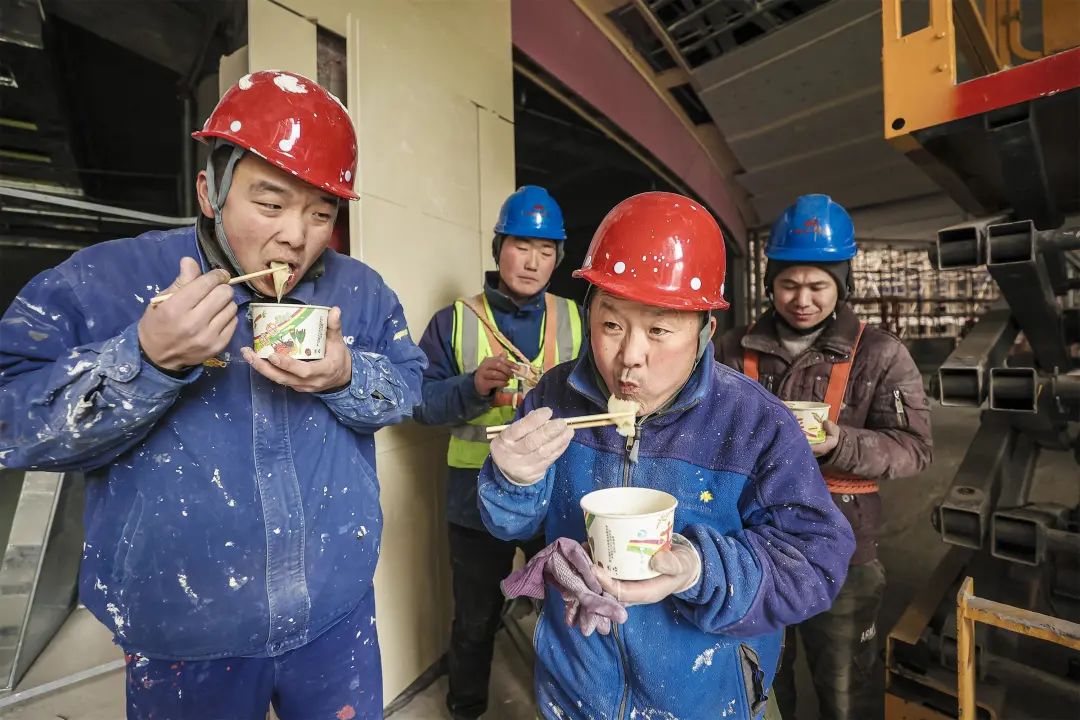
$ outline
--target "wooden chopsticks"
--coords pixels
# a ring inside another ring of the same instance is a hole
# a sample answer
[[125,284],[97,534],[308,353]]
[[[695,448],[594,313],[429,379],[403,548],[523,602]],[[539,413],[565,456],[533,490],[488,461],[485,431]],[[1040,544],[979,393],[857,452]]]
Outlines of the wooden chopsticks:
[[[270,268],[258,271],[232,278],[228,281],[227,285],[235,285],[245,281],[270,274],[276,272],[281,272],[280,268]],[[165,293],[151,298],[150,305],[156,305],[171,297],[174,293]]]
[[[580,429],[610,425],[616,425],[636,416],[635,411],[616,413],[605,413],[567,418],[563,418],[568,427],[575,429]],[[490,426],[486,428],[487,439],[491,440],[511,425]]]

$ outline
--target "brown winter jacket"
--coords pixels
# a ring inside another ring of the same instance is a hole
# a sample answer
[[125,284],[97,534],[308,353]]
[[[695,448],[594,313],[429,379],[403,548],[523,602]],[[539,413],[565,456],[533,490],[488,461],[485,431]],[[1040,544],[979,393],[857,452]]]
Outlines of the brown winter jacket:
[[[836,449],[819,459],[823,472],[850,474],[878,481],[917,475],[932,461],[932,443],[929,408],[920,374],[906,348],[897,337],[881,329],[867,326],[860,340],[839,417],[840,435]],[[777,336],[776,319],[771,310],[765,313],[748,333],[746,326],[727,331],[718,343],[718,360],[742,372],[744,349],[759,351],[759,380],[765,388],[783,400],[824,401],[832,364],[850,356],[859,326],[859,318],[845,302],[837,306],[837,316],[808,349],[795,359],[786,352]],[[851,524],[858,544],[851,564],[861,564],[876,559],[876,542],[881,520],[881,501],[879,493],[848,495],[833,494],[834,500]]]

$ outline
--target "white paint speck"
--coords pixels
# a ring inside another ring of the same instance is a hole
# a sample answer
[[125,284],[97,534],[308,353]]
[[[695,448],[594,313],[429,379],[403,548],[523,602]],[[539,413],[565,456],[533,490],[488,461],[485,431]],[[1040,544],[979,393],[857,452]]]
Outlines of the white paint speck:
[[237,590],[239,589],[249,582],[251,578],[246,576],[243,576],[238,579],[234,576],[230,576],[228,582],[230,589]]
[[346,169],[344,174],[344,178],[346,182],[350,182],[352,178],[352,174],[351,170]]
[[696,672],[706,667],[711,666],[715,652],[720,649],[721,645],[718,644],[706,650],[696,658],[692,667],[692,671]]
[[184,592],[191,600],[197,604],[199,599],[196,593],[190,588],[186,574],[181,573],[177,575],[178,582],[180,586],[184,591]]
[[67,370],[67,375],[73,377],[83,372],[88,369],[95,367],[95,363],[87,360],[80,360],[76,365]]
[[239,132],[242,127],[241,121],[237,120],[233,120],[230,124],[230,130],[233,132]]
[[251,78],[251,74],[245,74],[239,81],[238,85],[241,90],[245,90],[250,89],[253,85]]
[[114,603],[108,603],[106,606],[106,610],[110,615],[113,621],[117,635],[124,637],[124,628],[126,624],[125,620],[121,614],[120,611]]
[[273,83],[280,89],[287,92],[299,94],[307,94],[307,87],[301,83],[295,76],[283,74],[279,74],[274,77]]
[[626,267],[625,262],[619,261],[615,263],[613,270],[617,274],[621,274],[626,271]]
[[699,290],[701,286],[701,281],[699,277],[695,277],[690,279],[690,285],[693,290]]

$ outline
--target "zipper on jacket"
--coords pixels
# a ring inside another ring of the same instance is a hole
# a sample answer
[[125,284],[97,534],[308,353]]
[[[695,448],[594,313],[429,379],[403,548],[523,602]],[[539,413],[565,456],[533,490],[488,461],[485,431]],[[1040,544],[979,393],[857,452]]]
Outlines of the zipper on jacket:
[[[622,720],[625,715],[630,689],[629,683],[626,679],[629,665],[624,647],[622,643],[617,623],[612,623],[613,639],[618,650],[621,662],[624,679],[624,686],[617,717]],[[623,466],[623,480],[622,485],[626,487],[631,485],[632,467],[637,461],[638,444],[641,432],[641,422],[635,425],[635,431],[633,436],[627,437],[625,447],[627,454]]]
[[901,428],[907,427],[906,413],[902,399],[901,393],[899,389],[892,390],[897,420]]
[[627,437],[625,447],[627,455],[623,465],[623,486],[631,486],[632,466],[638,462],[638,446],[641,430],[641,423],[636,425],[633,436]]

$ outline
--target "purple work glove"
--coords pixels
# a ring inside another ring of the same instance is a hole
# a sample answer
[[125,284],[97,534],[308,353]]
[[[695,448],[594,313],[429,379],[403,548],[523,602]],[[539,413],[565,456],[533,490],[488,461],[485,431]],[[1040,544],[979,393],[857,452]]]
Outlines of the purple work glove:
[[593,570],[592,561],[581,544],[568,538],[559,538],[535,556],[525,566],[502,581],[501,587],[507,598],[523,596],[543,598],[545,581],[553,586],[564,599],[566,610],[564,618],[567,626],[577,626],[582,634],[587,637],[595,631],[603,635],[611,633],[611,622],[622,623],[627,619],[627,609],[603,590]]

